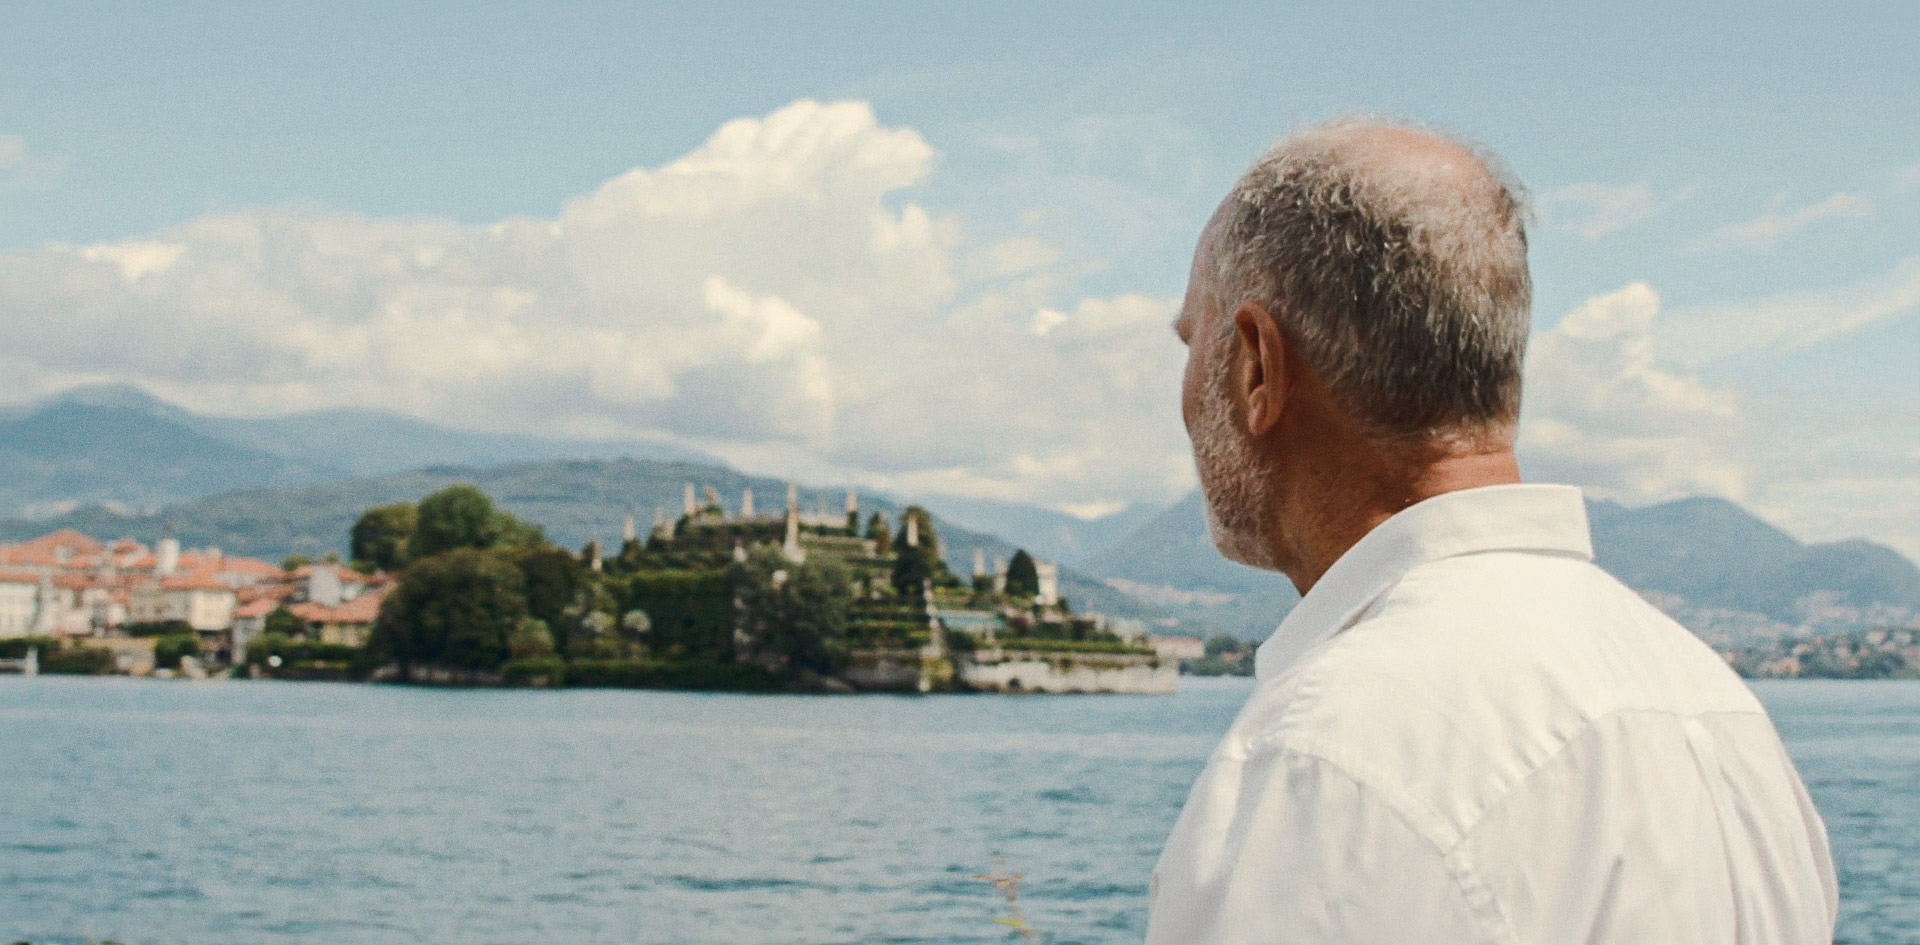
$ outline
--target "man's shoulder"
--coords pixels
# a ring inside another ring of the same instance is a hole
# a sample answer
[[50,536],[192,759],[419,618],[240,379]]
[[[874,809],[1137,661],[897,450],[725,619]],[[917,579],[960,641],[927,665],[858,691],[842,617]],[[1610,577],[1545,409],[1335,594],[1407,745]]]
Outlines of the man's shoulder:
[[1407,809],[1403,815],[1431,824],[1438,840],[1466,826],[1476,808],[1483,807],[1601,719],[1628,712],[1685,716],[1709,712],[1763,712],[1744,685],[1699,640],[1593,566],[1580,560],[1534,555],[1487,554],[1440,561],[1417,568],[1372,604],[1357,621],[1282,674],[1261,684],[1232,735],[1240,753],[1275,752],[1319,759]]

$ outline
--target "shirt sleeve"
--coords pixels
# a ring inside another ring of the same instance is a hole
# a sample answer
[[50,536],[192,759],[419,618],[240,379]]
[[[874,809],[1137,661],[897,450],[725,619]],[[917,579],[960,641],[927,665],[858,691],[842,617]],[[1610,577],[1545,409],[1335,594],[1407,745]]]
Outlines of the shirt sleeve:
[[1447,945],[1496,941],[1475,915],[1440,851],[1411,827],[1402,815],[1360,782],[1325,759],[1282,749],[1256,751],[1243,759],[1215,758],[1196,784],[1154,875],[1147,945],[1252,945],[1256,943],[1340,943],[1344,945]]

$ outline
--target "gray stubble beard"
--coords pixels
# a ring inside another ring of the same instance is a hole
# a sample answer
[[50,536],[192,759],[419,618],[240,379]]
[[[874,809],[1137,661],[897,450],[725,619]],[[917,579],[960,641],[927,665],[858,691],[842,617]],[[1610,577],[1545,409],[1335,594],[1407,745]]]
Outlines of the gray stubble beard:
[[[1230,352],[1219,351],[1201,396],[1201,417],[1192,442],[1202,490],[1209,534],[1217,549],[1228,559],[1257,568],[1275,569],[1265,535],[1271,488],[1263,466],[1232,418],[1232,406],[1227,393],[1231,375]],[[1230,334],[1221,348],[1230,348]]]

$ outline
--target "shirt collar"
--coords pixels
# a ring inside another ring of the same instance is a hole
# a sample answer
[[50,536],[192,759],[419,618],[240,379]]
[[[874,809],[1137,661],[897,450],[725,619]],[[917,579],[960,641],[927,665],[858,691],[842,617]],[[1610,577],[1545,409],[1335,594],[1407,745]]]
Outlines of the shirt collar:
[[1518,484],[1476,488],[1442,494],[1412,505],[1375,527],[1336,561],[1260,647],[1256,656],[1256,676],[1262,680],[1277,676],[1313,648],[1352,624],[1368,606],[1417,565],[1455,556],[1496,551],[1512,551],[1568,555],[1591,561],[1593,554],[1582,492],[1573,486]]

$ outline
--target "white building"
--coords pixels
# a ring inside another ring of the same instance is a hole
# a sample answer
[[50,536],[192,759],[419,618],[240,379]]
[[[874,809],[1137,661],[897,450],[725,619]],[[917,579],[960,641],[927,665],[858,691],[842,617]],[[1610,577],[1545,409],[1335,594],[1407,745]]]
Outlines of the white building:
[[136,589],[132,597],[127,618],[133,623],[151,623],[177,620],[185,622],[198,631],[226,631],[232,626],[237,597],[233,589],[217,580],[207,577],[188,576],[171,578]]
[[1205,642],[1197,638],[1186,637],[1151,636],[1148,641],[1160,659],[1168,661],[1181,662],[1199,660],[1205,658]]
[[1053,606],[1059,603],[1059,590],[1060,570],[1058,564],[1035,560],[1037,577],[1038,594],[1035,601],[1042,606]]
[[31,635],[39,616],[42,576],[29,570],[0,570],[0,638],[15,638]]

